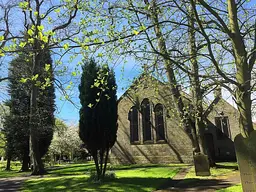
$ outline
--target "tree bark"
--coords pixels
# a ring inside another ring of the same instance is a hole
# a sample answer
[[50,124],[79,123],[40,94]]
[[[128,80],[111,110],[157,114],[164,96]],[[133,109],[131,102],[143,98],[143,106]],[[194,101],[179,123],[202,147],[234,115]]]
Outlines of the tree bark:
[[96,151],[91,153],[93,154],[92,155],[95,163],[97,175],[97,180],[100,180],[101,175],[99,165],[98,156],[98,152]]
[[201,86],[199,76],[199,68],[197,60],[197,49],[196,45],[195,28],[194,13],[192,8],[190,5],[189,12],[188,22],[189,28],[188,27],[189,41],[189,46],[191,69],[192,74],[188,77],[190,77],[191,86],[192,100],[194,111],[195,125],[196,133],[199,145],[199,152],[205,155],[208,153],[207,152],[204,135],[206,126],[205,126],[204,122],[203,99],[203,93],[201,89]]
[[[35,82],[32,82],[31,94],[30,101],[30,120],[29,118],[30,134],[31,154],[32,161],[33,165],[32,175],[38,175],[45,174],[45,171],[43,163],[41,159],[39,148],[39,140],[38,136],[39,128],[39,118],[37,103],[38,93],[38,89],[39,89],[35,84]],[[32,66],[34,76],[38,74],[39,74],[39,70],[41,58],[41,56],[40,52],[36,51],[35,51],[34,55],[33,64],[33,68]],[[38,50],[40,50],[35,48],[39,48],[40,43],[36,41],[34,50]]]
[[22,166],[20,171],[22,172],[24,171],[28,171],[29,169],[30,160],[29,155],[29,138],[27,138],[26,147],[24,149],[22,161]]
[[29,154],[28,153],[23,156],[21,171],[20,169],[21,172],[29,171],[29,163],[30,159],[29,158]]
[[6,169],[4,170],[9,171],[11,170],[11,158],[9,156],[7,159]]
[[100,152],[100,174],[102,177],[103,169],[104,155],[104,149],[101,149]]
[[103,178],[104,178],[106,171],[107,164],[109,153],[109,148],[107,148],[106,153],[104,164],[103,174]]
[[235,0],[228,0],[228,13],[230,26],[230,30],[232,35],[231,39],[235,57],[235,62],[237,71],[236,78],[239,85],[237,88],[235,96],[237,103],[239,114],[239,125],[241,133],[244,137],[249,137],[250,133],[254,130],[253,128],[251,108],[252,103],[251,102],[251,94],[250,90],[251,86],[251,70],[249,69],[249,65],[247,56],[247,52],[245,46],[239,27],[237,15],[237,6]]
[[152,2],[152,11],[150,16],[152,21],[154,25],[154,31],[155,31],[158,44],[159,52],[163,58],[166,71],[167,71],[167,75],[174,101],[175,105],[178,110],[178,114],[182,122],[184,129],[187,133],[192,143],[194,153],[195,152],[200,152],[200,149],[195,129],[193,123],[190,118],[188,113],[184,111],[184,107],[185,107],[182,99],[175,76],[173,65],[170,60],[165,41],[162,34],[160,24],[159,26],[156,1],[154,0]]

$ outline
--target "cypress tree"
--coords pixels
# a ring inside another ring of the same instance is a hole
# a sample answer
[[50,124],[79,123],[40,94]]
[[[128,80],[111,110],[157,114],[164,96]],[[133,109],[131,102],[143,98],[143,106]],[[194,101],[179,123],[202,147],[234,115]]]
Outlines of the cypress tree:
[[96,65],[95,60],[91,60],[82,67],[83,71],[81,79],[81,83],[79,87],[80,95],[80,101],[82,106],[80,110],[79,133],[80,138],[84,142],[87,149],[91,154],[93,156],[97,172],[98,178],[99,179],[103,178],[105,174],[107,162],[109,151],[114,144],[116,140],[117,126],[117,108],[116,85],[114,74],[113,70],[110,70],[108,66],[106,65],[100,67]]
[[29,105],[30,101],[29,92],[29,87],[28,83],[21,83],[20,80],[21,78],[28,77],[29,73],[29,66],[25,63],[28,62],[27,58],[25,54],[20,54],[17,58],[13,59],[9,65],[9,73],[10,81],[8,87],[9,92],[10,96],[10,100],[7,102],[7,106],[8,106],[10,110],[10,114],[5,118],[6,123],[5,126],[7,138],[10,138],[7,141],[7,150],[10,155],[8,156],[15,156],[19,158],[22,162],[21,171],[27,171],[29,168],[29,132],[28,128],[29,124],[28,125],[29,119]]
[[[18,158],[22,161],[22,166],[21,170],[24,171],[28,170],[29,160],[29,123],[30,101],[30,94],[31,80],[25,80],[22,82],[19,81],[23,78],[31,77],[31,70],[32,62],[28,53],[23,52],[23,53],[13,60],[11,62],[9,66],[9,75],[10,79],[9,88],[10,100],[8,101],[8,105],[10,109],[10,115],[5,117],[5,130],[6,135],[13,135],[13,137],[10,136],[12,139],[7,140],[7,146],[10,145],[9,149],[14,149],[12,153],[10,152],[7,154],[18,154]],[[53,136],[54,116],[55,105],[54,104],[55,95],[54,92],[53,79],[54,79],[52,67],[52,62],[49,51],[45,51],[42,57],[43,59],[40,63],[40,72],[37,78],[37,82],[40,87],[38,99],[38,124],[39,122],[38,138],[40,155],[41,159],[46,153],[50,145]],[[8,123],[11,119],[12,123]]]
[[52,140],[53,136],[55,121],[54,115],[55,107],[55,102],[54,104],[55,97],[55,93],[53,81],[54,81],[54,76],[52,66],[52,60],[50,55],[50,51],[45,51],[43,54],[44,61],[40,62],[40,70],[41,68],[39,79],[42,85],[39,91],[38,106],[40,123],[39,140],[39,149],[41,158],[46,154],[48,150]]

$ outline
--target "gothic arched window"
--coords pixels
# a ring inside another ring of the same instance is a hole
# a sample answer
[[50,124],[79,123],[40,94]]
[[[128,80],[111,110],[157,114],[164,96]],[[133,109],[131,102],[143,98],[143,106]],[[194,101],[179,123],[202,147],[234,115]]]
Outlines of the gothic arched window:
[[129,112],[128,119],[130,122],[130,142],[132,143],[138,141],[139,141],[139,137],[138,130],[139,124],[138,111],[134,105],[130,110]]
[[143,138],[143,141],[147,141],[152,140],[151,128],[150,115],[150,103],[148,99],[144,99],[141,104],[142,121]]
[[164,124],[163,109],[163,105],[161,104],[157,104],[155,107],[154,111],[155,113],[155,121],[156,135],[156,139],[157,141],[161,140],[165,140],[165,135]]

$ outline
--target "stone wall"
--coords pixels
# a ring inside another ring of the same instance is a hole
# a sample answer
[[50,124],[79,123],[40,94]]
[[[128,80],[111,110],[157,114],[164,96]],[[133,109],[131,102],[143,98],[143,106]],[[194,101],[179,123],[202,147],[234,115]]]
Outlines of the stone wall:
[[221,114],[228,117],[229,126],[231,134],[231,138],[222,139],[218,139],[216,133],[216,127],[210,127],[212,126],[207,127],[209,128],[208,132],[211,132],[214,138],[214,144],[215,152],[217,159],[217,160],[221,161],[228,160],[235,160],[236,156],[235,154],[234,141],[235,136],[240,133],[239,126],[239,121],[238,123],[239,116],[238,111],[231,105],[226,101],[224,99],[220,99],[220,100],[215,106],[211,112],[208,116],[208,120],[214,125],[215,125],[215,117],[219,117],[220,115]]
[[[117,164],[131,164],[138,163],[136,164],[153,163],[190,163],[193,161],[192,154],[192,146],[189,138],[180,125],[180,121],[173,101],[170,89],[168,86],[156,80],[142,78],[133,84],[137,86],[131,86],[119,100],[118,107],[118,125],[117,142],[111,150],[110,157],[110,162]],[[239,132],[238,121],[238,111],[232,106],[221,98],[220,100],[209,114],[209,124],[206,132],[212,134],[214,145],[215,156],[220,156],[225,159],[234,159],[235,154],[233,141],[235,137]],[[153,141],[144,143],[142,136],[141,113],[139,120],[139,142],[135,144],[130,144],[130,123],[128,119],[129,111],[133,105],[139,107],[144,98],[149,98],[151,105],[151,122],[154,126],[154,113],[153,109],[155,105],[159,103],[163,104],[165,108],[164,112],[165,126],[166,141],[156,142],[156,133],[153,126],[152,129]],[[223,112],[225,116],[228,116],[231,130],[231,139],[223,140],[217,140],[216,134],[215,117],[219,116],[219,112]]]
[[[118,106],[118,128],[117,141],[115,145],[111,150],[110,159],[111,163],[131,164],[136,163],[140,164],[149,163],[178,163],[185,162],[187,163],[192,162],[192,152],[191,141],[183,130],[179,125],[180,121],[177,117],[176,112],[169,89],[166,85],[160,83],[154,85],[155,82],[143,82],[141,86],[136,86],[136,88],[130,88],[120,100]],[[156,141],[156,133],[154,127],[152,127],[152,132],[153,140],[146,143],[143,142],[141,120],[141,114],[139,119],[140,123],[139,130],[139,135],[140,141],[136,144],[130,144],[130,123],[128,119],[128,115],[129,111],[132,106],[139,106],[143,99],[149,98],[151,105],[151,122],[154,126],[154,113],[153,109],[155,105],[159,103],[163,104],[165,108],[164,111],[165,127],[166,141]]]

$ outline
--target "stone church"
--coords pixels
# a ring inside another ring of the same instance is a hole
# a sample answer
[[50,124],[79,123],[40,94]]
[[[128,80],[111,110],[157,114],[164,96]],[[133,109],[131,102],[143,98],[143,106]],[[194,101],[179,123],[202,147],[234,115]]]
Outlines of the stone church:
[[[132,85],[118,100],[118,125],[117,140],[110,153],[110,162],[117,164],[132,164],[157,163],[161,164],[176,163],[189,163],[193,161],[191,141],[186,133],[180,125],[180,120],[177,114],[175,108],[169,86],[151,77],[146,77],[141,75]],[[221,97],[221,90],[214,95],[216,96],[211,106],[205,106],[205,111],[207,118],[207,127],[205,135],[208,151],[216,161],[231,161],[236,159],[234,145],[233,141],[235,137],[239,132],[238,119],[239,117],[237,109],[236,109]],[[182,91],[187,104],[189,104],[191,96]]]

